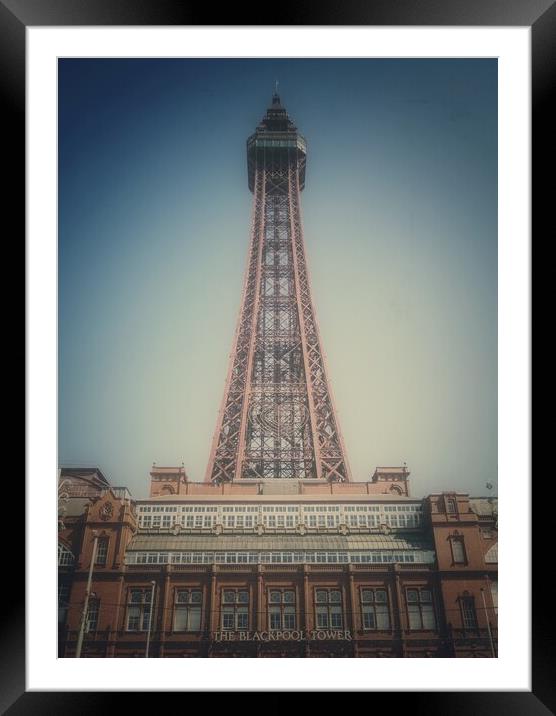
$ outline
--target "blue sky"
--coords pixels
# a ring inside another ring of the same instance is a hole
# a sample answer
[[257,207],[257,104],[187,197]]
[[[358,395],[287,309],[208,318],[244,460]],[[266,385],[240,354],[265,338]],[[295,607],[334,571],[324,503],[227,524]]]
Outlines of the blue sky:
[[147,495],[149,466],[184,462],[191,479],[202,481],[221,398],[239,305],[247,250],[252,197],[247,188],[245,142],[267,108],[277,78],[282,101],[308,143],[307,183],[301,202],[314,299],[340,421],[354,480],[367,480],[376,465],[408,464],[415,496],[449,488],[484,495],[486,481],[497,482],[497,71],[496,60],[321,60],[63,59],[59,69],[59,463],[98,464],[115,485],[127,485],[136,497]]

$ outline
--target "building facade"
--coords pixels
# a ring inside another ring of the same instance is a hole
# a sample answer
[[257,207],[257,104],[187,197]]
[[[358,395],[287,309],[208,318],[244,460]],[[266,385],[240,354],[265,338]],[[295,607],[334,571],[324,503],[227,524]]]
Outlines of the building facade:
[[253,194],[253,218],[241,306],[223,398],[204,482],[191,482],[183,467],[152,467],[149,499],[134,500],[125,488],[112,488],[99,469],[65,468],[59,475],[59,655],[65,657],[495,657],[497,645],[497,524],[495,500],[453,492],[412,498],[407,467],[380,467],[367,482],[353,483],[333,401],[310,289],[301,223],[300,194],[305,185],[306,144],[275,93],[265,116],[247,142],[248,184]]
[[407,468],[378,468],[369,482],[317,484],[313,481],[292,481],[210,484],[189,482],[183,468],[156,468],[152,469],[150,498],[134,501],[126,490],[105,485],[88,497],[70,497],[59,549],[60,621],[59,656],[75,657],[93,550],[96,544],[88,611],[85,617],[82,657],[145,657],[147,648],[149,657],[493,657],[497,648],[497,510],[494,498],[473,498],[461,493],[441,493],[418,499],[410,497]]

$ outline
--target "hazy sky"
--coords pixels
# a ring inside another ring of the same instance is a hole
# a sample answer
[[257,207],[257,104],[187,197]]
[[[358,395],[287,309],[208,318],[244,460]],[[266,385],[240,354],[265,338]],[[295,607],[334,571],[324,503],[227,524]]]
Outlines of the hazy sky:
[[59,61],[59,463],[99,465],[114,485],[127,485],[135,497],[147,496],[150,465],[185,465],[191,480],[203,481],[238,313],[247,252],[252,195],[247,188],[246,142],[269,105],[276,78],[283,104],[308,142],[307,181],[302,197],[303,224],[314,298],[334,396],[354,480],[368,480],[376,465],[409,465],[413,495],[453,489],[486,495],[485,482],[497,483],[497,65],[495,60],[169,60],[67,60]]

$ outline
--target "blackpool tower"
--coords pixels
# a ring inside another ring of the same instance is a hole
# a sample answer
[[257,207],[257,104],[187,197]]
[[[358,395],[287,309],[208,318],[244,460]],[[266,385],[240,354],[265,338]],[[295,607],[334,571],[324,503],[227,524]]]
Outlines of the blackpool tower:
[[300,193],[305,184],[306,144],[275,92],[264,118],[247,141],[248,184],[254,196],[249,251],[241,305],[222,403],[207,468],[206,481],[218,484],[237,480],[308,479],[345,482],[350,480],[349,469],[331,394],[309,283],[300,211]]

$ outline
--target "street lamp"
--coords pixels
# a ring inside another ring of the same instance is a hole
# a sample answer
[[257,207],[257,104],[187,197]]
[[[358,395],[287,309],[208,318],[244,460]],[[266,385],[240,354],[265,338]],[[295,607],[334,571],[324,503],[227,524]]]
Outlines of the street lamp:
[[490,625],[489,615],[488,615],[485,597],[485,591],[483,587],[480,588],[483,603],[485,616],[487,624],[487,627],[489,638],[492,655],[493,658],[496,658],[496,656]]
[[92,555],[89,569],[88,578],[83,609],[81,617],[80,629],[79,632],[76,649],[76,658],[80,658],[81,654],[88,611],[89,599],[91,594],[92,576],[96,558],[98,539],[98,533],[96,530],[92,533],[94,537]]
[[145,658],[149,658],[149,651],[151,631],[152,620],[152,616],[154,608],[154,596],[156,583],[153,579],[151,582],[152,587],[151,590],[151,596],[149,613],[148,628],[146,646],[145,654]]

